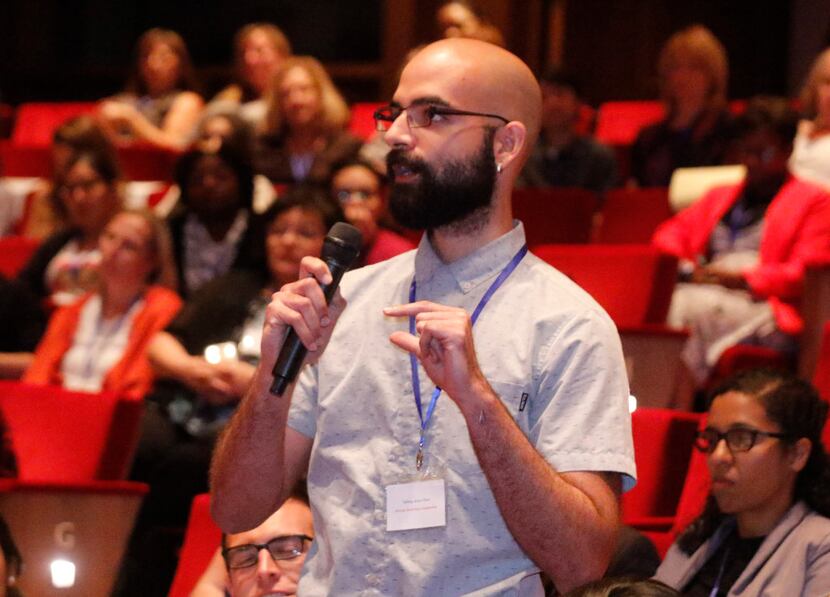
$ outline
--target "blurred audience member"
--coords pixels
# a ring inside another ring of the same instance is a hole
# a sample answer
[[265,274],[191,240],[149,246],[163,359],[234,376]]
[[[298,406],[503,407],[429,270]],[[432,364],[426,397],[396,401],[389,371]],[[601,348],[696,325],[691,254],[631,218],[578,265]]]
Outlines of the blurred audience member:
[[250,164],[240,152],[224,143],[217,152],[194,150],[181,157],[175,169],[175,182],[181,190],[181,198],[168,220],[173,238],[174,255],[180,277],[179,292],[186,297],[207,282],[233,268],[242,269],[260,268],[263,261],[262,234],[261,223],[252,211],[254,176]]
[[442,37],[448,38],[457,37],[471,38],[491,43],[503,47],[505,46],[504,38],[500,30],[487,19],[477,3],[471,0],[452,0],[441,5],[436,13],[436,23]]
[[341,204],[347,221],[360,230],[363,243],[357,266],[376,263],[415,248],[412,242],[390,230],[382,227],[381,223],[386,216],[386,208],[385,191],[383,183],[384,178],[367,162],[356,159],[337,166],[332,177],[331,190],[332,196]]
[[[253,133],[251,127],[235,111],[213,111],[207,113],[201,118],[196,130],[196,136],[193,144],[194,148],[206,153],[216,153],[224,145],[228,146],[247,163],[251,163],[253,147]],[[253,209],[255,213],[263,213],[277,197],[273,184],[264,175],[254,174]],[[179,202],[181,191],[179,185],[174,183],[166,191],[153,208],[155,213],[164,217],[168,216]]]
[[197,86],[195,74],[185,42],[179,34],[170,30],[155,28],[144,33],[137,42],[134,70],[124,93],[102,101],[98,112],[101,120],[116,140],[123,141],[140,141],[163,149],[182,150],[187,146],[203,106],[203,100],[195,90]]
[[25,207],[16,231],[20,235],[41,240],[62,229],[67,225],[65,212],[61,199],[58,195],[59,181],[72,157],[79,152],[109,153],[115,161],[115,149],[105,132],[93,117],[87,115],[83,115],[68,119],[53,132],[51,151],[52,175],[50,180],[39,180],[26,198]]
[[228,105],[238,107],[240,116],[254,128],[259,128],[264,122],[267,109],[266,94],[269,85],[283,61],[292,55],[290,43],[284,33],[275,25],[265,22],[247,24],[237,32],[234,42],[235,82],[221,91],[210,103],[208,110],[220,109],[226,110]]
[[97,271],[100,260],[98,241],[101,232],[114,213],[120,209],[122,201],[120,191],[121,171],[113,153],[104,147],[94,150],[90,149],[71,154],[55,182],[56,207],[66,222],[66,228],[49,236],[41,245],[18,276],[19,280],[41,300],[46,299],[56,305],[69,304],[85,291],[95,288],[97,281]]
[[320,63],[312,57],[296,56],[285,61],[276,74],[270,90],[265,133],[259,139],[255,155],[255,169],[276,183],[306,182],[327,184],[331,174],[332,165],[357,155],[362,142],[345,130],[349,120],[349,110],[345,101]]
[[812,66],[801,95],[801,108],[806,118],[799,123],[789,164],[791,173],[802,179],[830,188],[830,124],[830,48],[818,55]]
[[307,496],[295,493],[275,513],[258,526],[250,531],[222,536],[222,544],[192,592],[190,597],[257,597],[268,595],[295,596],[300,573],[313,537],[312,517]]
[[605,192],[616,183],[616,163],[613,151],[578,130],[581,104],[578,83],[571,75],[559,70],[551,70],[540,79],[543,101],[542,129],[538,140],[521,174],[520,184],[529,187],[580,187],[599,193]]
[[169,528],[184,528],[193,496],[207,490],[208,469],[214,441],[247,389],[258,360],[265,310],[271,295],[283,285],[298,278],[300,260],[307,255],[320,256],[328,228],[342,218],[342,211],[323,192],[312,188],[294,187],[266,213],[267,231],[267,268],[257,271],[233,271],[208,283],[192,296],[175,320],[152,340],[149,349],[149,358],[160,379],[147,401],[141,437],[131,475],[132,479],[150,483],[151,490],[142,507],[131,544],[129,567],[141,577],[124,585],[136,588],[138,595],[163,594],[172,578],[180,536],[169,537]]
[[670,548],[655,577],[687,595],[799,595],[805,597],[826,597],[830,588],[830,467],[821,438],[829,407],[808,383],[782,373],[755,370],[743,373],[717,389],[709,407],[706,428],[698,433],[696,447],[705,454],[711,479],[710,495],[705,510],[684,532]]
[[4,519],[0,515],[0,597],[23,597],[17,586],[17,582],[20,577],[23,566],[23,562],[21,554],[16,546],[12,537],[8,526]]
[[798,306],[806,261],[830,251],[830,196],[817,186],[789,177],[787,167],[797,116],[783,99],[757,98],[750,101],[745,113],[736,121],[733,148],[736,160],[747,167],[747,176],[742,184],[716,188],[708,192],[697,202],[660,226],[654,234],[653,244],[660,249],[677,256],[682,260],[683,281],[675,289],[668,317],[669,325],[689,328],[691,334],[683,352],[683,359],[697,386],[702,386],[724,350],[740,342],[792,352],[796,347],[796,339],[803,325]]
[[673,35],[664,46],[660,54],[658,65],[661,94],[666,110],[665,120],[640,130],[632,150],[632,175],[640,186],[668,186],[673,171],[679,167],[716,165],[722,163],[727,142],[730,119],[726,99],[728,72],[728,64],[725,49],[709,30],[696,24]]
[[60,385],[71,390],[91,392],[110,391],[142,398],[152,384],[153,374],[146,356],[146,348],[152,337],[169,323],[181,307],[181,301],[169,287],[176,283],[166,226],[148,212],[128,210],[118,213],[107,223],[99,239],[100,262],[98,288],[71,305],[59,309],[51,316],[46,333],[37,347],[31,364],[25,372],[22,380],[29,383]]

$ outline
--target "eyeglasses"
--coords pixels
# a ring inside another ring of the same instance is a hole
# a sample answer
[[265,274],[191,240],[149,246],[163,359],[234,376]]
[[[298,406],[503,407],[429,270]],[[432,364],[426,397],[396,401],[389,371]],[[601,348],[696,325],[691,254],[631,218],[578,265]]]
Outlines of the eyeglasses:
[[745,452],[751,449],[756,443],[759,437],[769,437],[781,439],[791,437],[784,433],[767,432],[759,430],[747,428],[734,428],[730,429],[725,432],[720,432],[714,429],[708,428],[697,433],[695,447],[703,453],[710,454],[715,451],[716,447],[722,439],[726,440],[727,446],[731,452]]
[[475,116],[491,118],[495,118],[507,124],[508,120],[500,115],[462,110],[426,103],[418,103],[405,107],[390,105],[380,108],[373,113],[377,131],[384,132],[388,131],[392,124],[405,111],[407,115],[407,123],[410,128],[429,127],[435,120],[445,116]]
[[360,201],[366,201],[372,196],[376,194],[374,191],[362,189],[343,189],[336,191],[335,196],[340,203],[347,203],[353,200]]
[[102,179],[98,177],[85,180],[83,180],[72,183],[63,183],[58,189],[59,194],[66,196],[71,196],[75,191],[79,189],[86,193],[91,192],[98,184],[103,183]]
[[304,552],[305,541],[313,541],[311,537],[304,535],[289,535],[275,538],[265,544],[246,544],[223,549],[222,554],[229,569],[238,569],[250,567],[257,563],[260,550],[266,549],[274,561],[295,559]]

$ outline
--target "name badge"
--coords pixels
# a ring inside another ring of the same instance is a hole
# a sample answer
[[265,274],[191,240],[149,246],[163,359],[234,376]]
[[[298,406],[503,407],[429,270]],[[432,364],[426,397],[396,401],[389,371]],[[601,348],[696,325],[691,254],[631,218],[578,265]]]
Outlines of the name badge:
[[387,519],[387,531],[396,531],[446,526],[445,482],[442,478],[408,483],[390,485],[386,487]]

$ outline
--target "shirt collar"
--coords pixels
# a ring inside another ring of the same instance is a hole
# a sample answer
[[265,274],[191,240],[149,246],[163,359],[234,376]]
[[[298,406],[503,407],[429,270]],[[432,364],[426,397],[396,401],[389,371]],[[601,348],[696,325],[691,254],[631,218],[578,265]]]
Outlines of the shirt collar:
[[471,253],[451,263],[444,263],[435,251],[426,232],[422,237],[415,258],[415,277],[417,284],[421,285],[429,282],[436,273],[445,269],[453,276],[460,292],[465,293],[472,291],[480,284],[498,274],[526,242],[523,224],[519,220],[514,220],[512,229],[500,237],[475,250]]

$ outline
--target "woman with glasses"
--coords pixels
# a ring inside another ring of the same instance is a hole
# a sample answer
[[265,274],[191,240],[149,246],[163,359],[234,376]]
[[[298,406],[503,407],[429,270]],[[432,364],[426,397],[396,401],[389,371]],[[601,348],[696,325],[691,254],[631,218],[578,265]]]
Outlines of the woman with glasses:
[[830,586],[830,465],[820,438],[829,407],[808,383],[779,372],[756,370],[737,375],[715,391],[709,408],[706,428],[698,434],[696,447],[705,453],[711,478],[710,496],[704,511],[684,532],[670,549],[655,577],[689,596],[766,595],[827,596]]
[[356,267],[374,264],[415,248],[414,243],[382,225],[387,220],[384,178],[367,160],[355,159],[339,164],[334,170],[331,183],[331,194],[342,207],[346,220],[360,230],[363,243]]
[[346,131],[350,115],[347,104],[320,62],[310,56],[296,56],[285,60],[271,82],[264,132],[258,140],[255,153],[255,169],[275,183],[304,182],[326,184],[330,176],[332,165],[357,155],[362,143]]

